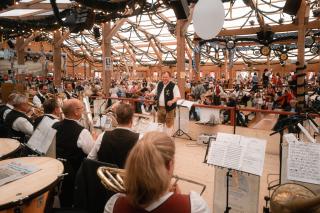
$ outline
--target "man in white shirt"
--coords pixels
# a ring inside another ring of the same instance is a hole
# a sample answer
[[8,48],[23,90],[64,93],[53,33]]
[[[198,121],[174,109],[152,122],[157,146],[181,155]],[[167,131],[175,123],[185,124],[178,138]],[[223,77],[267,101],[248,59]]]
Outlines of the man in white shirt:
[[41,108],[42,106],[42,105],[47,98],[46,96],[48,89],[49,88],[45,85],[41,84],[38,87],[38,91],[36,95],[33,98],[33,103],[37,108]]
[[57,158],[62,158],[68,160],[65,164],[66,172],[70,174],[64,179],[62,186],[60,198],[61,206],[64,207],[71,207],[73,203],[73,198],[74,184],[75,176],[80,166],[82,161],[90,152],[94,145],[94,140],[89,131],[80,125],[79,122],[82,116],[84,108],[83,103],[77,99],[70,99],[65,101],[62,109],[65,116],[65,119],[59,122],[55,123],[52,127],[57,130],[56,137],[56,152]]
[[156,87],[151,93],[151,94],[155,96],[155,100],[159,101],[158,102],[158,107],[157,118],[159,123],[167,124],[166,125],[167,128],[171,128],[173,126],[174,122],[175,113],[176,105],[177,100],[181,98],[180,93],[178,86],[171,81],[171,76],[170,72],[164,72],[162,75],[162,81],[159,82]]
[[31,119],[25,114],[30,111],[30,107],[28,103],[28,99],[25,95],[19,94],[17,94],[14,99],[13,102],[14,109],[11,110],[7,115],[4,121],[5,127],[7,128],[8,132],[8,137],[13,138],[17,138],[20,142],[25,143],[27,142],[27,138],[32,135],[33,131],[33,127]]
[[116,117],[118,125],[115,129],[110,131],[106,131],[100,134],[95,143],[94,147],[88,156],[88,158],[95,160],[112,164],[116,164],[120,168],[124,168],[125,162],[127,158],[128,154],[139,138],[139,134],[132,131],[131,129],[132,125],[132,121],[134,112],[132,108],[129,104],[120,103],[115,109]]

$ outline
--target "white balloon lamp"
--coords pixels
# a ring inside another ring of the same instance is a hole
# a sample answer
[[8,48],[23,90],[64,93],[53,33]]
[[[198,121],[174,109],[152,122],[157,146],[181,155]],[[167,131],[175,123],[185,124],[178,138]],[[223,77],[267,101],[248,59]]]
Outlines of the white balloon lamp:
[[197,35],[201,38],[205,40],[211,39],[218,35],[222,28],[224,23],[225,15],[223,4],[221,0],[199,0],[195,6],[193,14],[193,21],[194,29]]

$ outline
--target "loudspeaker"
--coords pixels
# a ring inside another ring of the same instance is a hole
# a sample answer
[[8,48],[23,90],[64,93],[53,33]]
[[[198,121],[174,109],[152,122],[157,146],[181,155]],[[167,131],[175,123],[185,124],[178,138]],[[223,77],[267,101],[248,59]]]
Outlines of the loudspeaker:
[[175,15],[176,15],[177,19],[187,19],[189,15],[189,11],[188,2],[187,0],[170,0],[169,5],[170,3],[170,5],[174,11]]
[[283,8],[283,12],[288,14],[291,15],[296,15],[299,9],[301,4],[301,0],[286,0],[286,2]]
[[14,43],[10,40],[7,41],[8,46],[12,49],[16,48],[15,47]]
[[84,29],[88,29],[88,30],[92,28],[94,24],[95,19],[95,15],[93,11],[91,9],[82,8],[78,9],[72,9],[66,17],[65,24],[69,26],[71,32],[73,33],[77,33],[84,30]]

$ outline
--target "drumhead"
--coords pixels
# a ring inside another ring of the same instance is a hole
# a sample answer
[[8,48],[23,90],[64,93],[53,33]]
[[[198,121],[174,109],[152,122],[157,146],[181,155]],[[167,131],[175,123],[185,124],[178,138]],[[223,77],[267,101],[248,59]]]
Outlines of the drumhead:
[[0,186],[0,210],[8,209],[17,205],[18,204],[26,202],[48,191],[53,188],[57,184],[59,180],[59,176],[63,173],[63,164],[59,161],[55,159],[47,157],[24,157],[20,158],[16,158],[0,161],[0,166],[7,164],[11,162],[17,162],[22,164],[34,166],[40,170],[27,176],[17,180],[11,182],[4,185]]
[[11,155],[15,153],[15,152],[19,150],[20,146],[20,142],[16,140],[7,138],[0,138],[0,160],[7,158]]

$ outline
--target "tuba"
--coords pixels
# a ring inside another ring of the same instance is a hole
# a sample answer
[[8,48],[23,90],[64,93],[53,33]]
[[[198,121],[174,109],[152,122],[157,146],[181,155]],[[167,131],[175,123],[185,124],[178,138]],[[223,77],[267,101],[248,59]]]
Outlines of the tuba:
[[270,203],[271,211],[273,213],[293,213],[297,212],[302,213],[304,212],[309,213],[320,213],[320,196],[316,196],[314,192],[313,192],[305,186],[293,183],[288,183],[279,186],[273,193],[271,197]]
[[[102,183],[105,187],[107,189],[117,193],[125,193],[126,191],[125,186],[124,188],[125,173],[124,175],[125,171],[124,169],[113,168],[103,166],[98,168],[97,173],[97,174],[101,180]],[[174,184],[175,186],[179,180],[194,184],[202,187],[202,189],[200,193],[201,196],[206,189],[206,185],[199,183],[195,181],[184,178],[179,177],[175,175],[171,178],[175,179]]]

